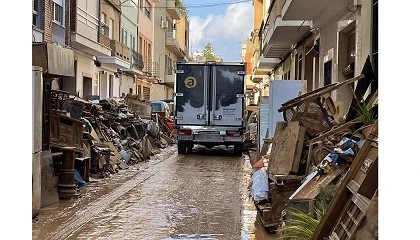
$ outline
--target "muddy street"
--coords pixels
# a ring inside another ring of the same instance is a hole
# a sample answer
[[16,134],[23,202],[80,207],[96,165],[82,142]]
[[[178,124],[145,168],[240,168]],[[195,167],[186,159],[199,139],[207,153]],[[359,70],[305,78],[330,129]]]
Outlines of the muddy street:
[[41,209],[37,222],[33,223],[33,239],[259,239],[275,239],[274,235],[267,235],[256,218],[256,213],[252,200],[248,198],[248,186],[250,178],[250,164],[241,156],[234,156],[231,149],[218,149],[210,151],[204,148],[196,147],[192,154],[182,155],[176,155],[176,146],[172,146],[150,160],[131,167],[127,170],[121,171],[111,177],[88,184],[79,198],[70,200],[61,200],[58,204]]

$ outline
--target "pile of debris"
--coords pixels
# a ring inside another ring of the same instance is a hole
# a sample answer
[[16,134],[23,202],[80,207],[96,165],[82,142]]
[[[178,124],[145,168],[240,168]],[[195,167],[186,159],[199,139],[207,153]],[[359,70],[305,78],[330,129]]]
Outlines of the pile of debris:
[[[357,109],[363,109],[362,104],[369,106],[370,121],[377,121],[378,97],[378,92],[366,94],[372,82],[376,81],[369,61],[367,61],[361,75],[342,82],[329,85],[307,93],[283,103],[277,111],[283,113],[285,122],[277,122],[273,139],[264,139],[264,144],[257,153],[250,152],[250,159],[254,170],[251,194],[260,219],[267,230],[274,230],[287,218],[286,209],[298,209],[307,214],[315,216],[315,203],[321,188],[337,181],[349,170],[365,143],[366,139],[374,137],[374,129],[367,135],[363,135],[360,130],[368,125],[374,125],[373,122],[365,123],[363,113]],[[350,107],[344,119],[337,117],[336,108],[331,98],[332,92],[343,87],[348,87],[353,93],[348,100]],[[354,91],[352,86],[355,81],[359,81]]]
[[[90,173],[98,175],[102,177],[115,172],[119,169],[126,169],[130,165],[146,160],[156,153],[158,148],[164,148],[167,144],[164,140],[160,138],[160,130],[158,124],[149,119],[143,119],[138,116],[128,108],[123,99],[111,98],[112,99],[100,100],[98,104],[85,104],[82,118],[84,130],[84,135],[88,137],[91,151],[91,166]],[[88,151],[85,156],[89,157]]]
[[[82,186],[89,181],[89,175],[100,179],[116,172],[120,169],[127,169],[129,165],[135,164],[148,159],[173,142],[171,136],[164,136],[161,124],[153,119],[148,102],[141,102],[145,110],[140,114],[128,106],[125,98],[111,98],[100,100],[94,103],[80,98],[68,92],[59,90],[52,90],[50,95],[51,105],[51,142],[52,152],[61,152],[73,149],[75,153],[75,164],[69,163],[69,167],[74,166],[75,179],[78,186]],[[63,170],[61,165],[56,164],[55,174],[59,175]],[[67,179],[63,185],[71,185],[71,180]],[[52,156],[61,156],[58,154]]]

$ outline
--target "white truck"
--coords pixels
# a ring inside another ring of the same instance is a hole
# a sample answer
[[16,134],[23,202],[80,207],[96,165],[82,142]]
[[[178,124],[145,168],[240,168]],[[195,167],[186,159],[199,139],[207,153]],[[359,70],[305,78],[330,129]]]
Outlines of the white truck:
[[219,62],[207,62],[203,63],[191,62],[177,62],[176,73],[174,99],[175,104],[174,119],[175,120],[174,127],[177,137],[178,153],[183,154],[190,152],[195,144],[202,145],[209,148],[220,145],[233,146],[234,154],[241,154],[243,146],[243,138],[245,127],[245,63]]

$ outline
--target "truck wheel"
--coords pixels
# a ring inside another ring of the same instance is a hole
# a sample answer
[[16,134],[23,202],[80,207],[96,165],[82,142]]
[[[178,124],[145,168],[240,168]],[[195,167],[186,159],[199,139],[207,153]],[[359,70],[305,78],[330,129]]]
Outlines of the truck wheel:
[[189,153],[193,153],[192,152],[194,146],[194,143],[192,142],[188,142],[190,143],[186,144],[187,148],[187,152]]
[[237,155],[241,155],[243,150],[243,144],[241,143],[237,144],[234,144],[234,154]]
[[184,142],[178,142],[177,146],[178,148],[178,153],[181,154],[185,154],[186,152],[186,143]]

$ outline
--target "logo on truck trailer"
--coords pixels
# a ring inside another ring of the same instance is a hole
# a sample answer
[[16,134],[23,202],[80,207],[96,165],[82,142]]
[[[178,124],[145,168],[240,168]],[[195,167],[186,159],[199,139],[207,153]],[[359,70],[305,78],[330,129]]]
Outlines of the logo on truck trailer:
[[197,81],[194,77],[190,76],[190,77],[185,78],[184,83],[187,88],[192,88],[196,87],[197,83]]

